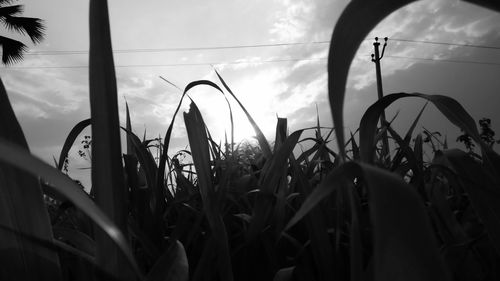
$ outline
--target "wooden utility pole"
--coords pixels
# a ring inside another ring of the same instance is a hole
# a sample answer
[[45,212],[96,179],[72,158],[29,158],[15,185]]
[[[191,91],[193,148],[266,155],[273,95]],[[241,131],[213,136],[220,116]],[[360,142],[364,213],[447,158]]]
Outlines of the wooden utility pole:
[[[375,37],[375,42],[373,43],[374,49],[374,54],[371,55],[372,59],[372,62],[374,62],[376,67],[376,76],[377,84],[378,100],[382,99],[383,95],[383,91],[381,73],[380,61],[384,54],[388,39],[386,36],[384,39],[384,43],[381,55],[379,51],[380,42],[378,41],[379,37]],[[389,145],[388,140],[387,131],[382,134],[382,150],[383,162],[385,163],[389,156]],[[381,127],[385,125],[386,121],[385,110],[383,110],[381,114],[380,119]]]

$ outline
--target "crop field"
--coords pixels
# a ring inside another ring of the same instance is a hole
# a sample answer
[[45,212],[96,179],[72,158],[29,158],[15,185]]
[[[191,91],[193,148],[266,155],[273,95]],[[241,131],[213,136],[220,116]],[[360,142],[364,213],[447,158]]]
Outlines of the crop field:
[[[68,134],[54,167],[30,154],[25,137],[2,82],[0,91],[0,280],[146,280],[150,281],[253,280],[337,280],[344,281],[379,280],[500,280],[500,157],[494,149],[496,141],[490,124],[499,120],[474,120],[459,102],[449,96],[420,93],[391,93],[378,100],[364,112],[357,132],[345,132],[343,116],[345,89],[349,68],[358,46],[372,28],[387,15],[411,1],[352,1],[343,12],[333,33],[328,62],[328,94],[335,128],[323,127],[319,118],[311,127],[289,132],[286,118],[278,118],[274,139],[269,140],[222,75],[215,70],[218,81],[200,80],[191,82],[185,87],[169,126],[160,139],[141,138],[133,127],[128,105],[125,124],[121,126],[118,116],[116,77],[111,45],[107,0],[90,0],[90,19],[89,88],[91,117],[76,124]],[[225,142],[213,139],[198,106],[189,95],[191,89],[207,86],[239,105],[255,131],[256,141],[235,143],[233,118]],[[465,133],[460,139],[467,149],[450,148],[443,138],[428,131],[420,132],[416,128],[425,106],[403,132],[397,132],[381,115],[394,101],[416,97],[434,106],[452,123]],[[64,173],[70,148],[83,144],[80,154],[91,161],[92,185],[88,191]],[[174,122],[184,122],[189,146],[186,150],[172,151],[170,144]],[[180,111],[182,101],[190,101],[189,112]],[[82,137],[82,132],[90,126],[91,136]],[[489,8],[500,11],[499,4],[489,4]],[[120,133],[126,134],[123,152]]]

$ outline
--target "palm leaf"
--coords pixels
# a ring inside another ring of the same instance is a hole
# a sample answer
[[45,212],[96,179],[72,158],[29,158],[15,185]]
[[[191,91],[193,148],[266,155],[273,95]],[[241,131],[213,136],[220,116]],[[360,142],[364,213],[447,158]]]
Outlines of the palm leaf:
[[1,36],[0,37],[0,44],[2,47],[2,62],[7,65],[10,65],[22,60],[23,58],[23,53],[27,51],[27,46],[22,43],[22,42],[5,37]]
[[[23,12],[24,8],[24,6],[22,5],[10,5],[12,6],[8,6],[0,7],[0,19],[4,18],[8,16],[14,16]],[[1,2],[0,4],[2,4]]]
[[13,31],[20,33],[24,35],[28,35],[33,43],[39,43],[43,40],[45,28],[41,19],[35,18],[22,17],[8,16],[4,16],[3,22],[7,29]]

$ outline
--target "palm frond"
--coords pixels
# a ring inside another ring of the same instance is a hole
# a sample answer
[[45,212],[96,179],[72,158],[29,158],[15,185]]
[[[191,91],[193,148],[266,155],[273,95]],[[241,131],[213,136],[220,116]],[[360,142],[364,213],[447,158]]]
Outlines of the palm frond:
[[43,39],[45,27],[42,20],[37,18],[36,18],[6,16],[3,21],[7,29],[13,31],[18,32],[24,35],[28,35],[33,43],[40,43]]
[[[0,7],[0,19],[2,19],[6,16],[14,16],[19,14],[23,12],[24,8],[22,5],[14,5],[10,6]],[[0,4],[1,6],[1,2]]]
[[0,0],[0,5],[11,4],[13,1],[14,0]]
[[27,51],[27,46],[22,43],[22,42],[5,37],[1,36],[0,37],[0,44],[2,47],[2,62],[6,65],[10,65],[17,62],[22,60],[23,56],[23,53]]

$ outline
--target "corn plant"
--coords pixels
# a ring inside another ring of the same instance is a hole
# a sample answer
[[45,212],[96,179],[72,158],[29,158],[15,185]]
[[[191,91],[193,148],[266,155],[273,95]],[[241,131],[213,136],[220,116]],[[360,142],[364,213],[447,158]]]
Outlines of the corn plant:
[[[80,122],[70,131],[54,168],[31,155],[4,88],[0,82],[0,161],[0,278],[5,280],[357,280],[497,280],[500,276],[500,224],[499,218],[500,158],[492,149],[491,140],[479,133],[474,121],[459,103],[450,97],[417,93],[398,93],[387,95],[368,108],[361,119],[358,138],[355,131],[345,143],[344,130],[323,129],[318,118],[316,126],[289,133],[286,119],[278,119],[273,146],[265,137],[254,120],[218,72],[217,76],[221,85],[205,80],[191,82],[186,87],[163,139],[149,140],[134,133],[127,103],[125,127],[119,127],[115,78],[107,6],[107,1],[90,0],[90,84],[91,118]],[[351,61],[359,44],[370,30],[389,13],[413,1],[355,0],[348,4],[333,32],[329,58],[329,95],[335,128],[343,128],[343,105],[347,75]],[[423,108],[402,138],[387,122],[377,129],[379,118],[384,109],[398,99],[423,98],[435,106],[482,149],[476,158],[458,149],[434,148],[432,161],[424,161],[423,135],[419,134],[411,141]],[[183,114],[190,148],[169,156],[170,141],[175,120],[184,99],[192,88],[201,86],[214,88],[225,97],[230,110],[231,136],[223,145],[213,139],[198,107],[192,98],[189,111]],[[68,153],[81,132],[90,125],[92,129],[92,186],[89,194],[63,172]],[[231,99],[235,100],[254,128],[258,145],[234,144]],[[382,161],[377,146],[381,132],[387,132],[397,144],[397,149],[390,161]],[[126,152],[122,155],[119,135],[121,130],[126,133]],[[295,147],[304,142],[313,142],[304,152],[294,153]],[[478,0],[471,1],[500,11],[498,4]],[[339,150],[334,152],[328,144],[334,132]],[[159,140],[157,160],[151,148]],[[302,136],[313,129],[314,137]]]

